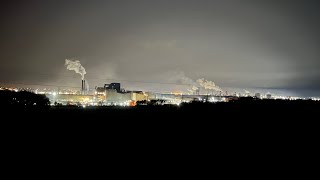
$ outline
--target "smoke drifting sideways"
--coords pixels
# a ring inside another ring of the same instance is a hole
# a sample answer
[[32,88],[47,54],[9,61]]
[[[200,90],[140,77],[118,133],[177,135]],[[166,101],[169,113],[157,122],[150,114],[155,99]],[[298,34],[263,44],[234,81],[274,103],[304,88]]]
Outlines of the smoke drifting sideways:
[[179,70],[174,72],[172,77],[170,79],[181,83],[186,85],[190,85],[190,88],[186,90],[192,94],[198,91],[202,88],[206,90],[211,90],[219,92],[220,92],[224,91],[212,81],[201,78],[197,80],[196,81],[186,76],[184,72]]
[[197,84],[198,82],[200,86],[207,90],[212,90],[220,92],[223,90],[218,86],[217,87],[213,81],[206,80],[203,78],[200,79],[198,79],[197,82]]
[[79,60],[73,60],[65,59],[65,65],[68,70],[73,70],[77,73],[81,75],[82,80],[84,80],[84,76],[86,73],[85,68],[81,65]]

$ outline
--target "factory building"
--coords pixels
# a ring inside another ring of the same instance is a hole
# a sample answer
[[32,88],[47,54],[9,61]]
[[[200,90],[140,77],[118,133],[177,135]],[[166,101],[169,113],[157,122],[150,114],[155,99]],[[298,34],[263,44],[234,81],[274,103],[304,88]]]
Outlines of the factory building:
[[135,105],[137,101],[147,100],[147,95],[141,91],[126,91],[122,89],[120,83],[116,83],[106,84],[102,87],[95,87],[95,93],[90,93],[87,91],[86,84],[85,80],[82,80],[82,82],[80,94],[64,94],[60,93],[46,94],[50,101],[52,105],[58,103],[64,105],[91,105],[95,106],[104,105],[124,105],[126,106],[131,105]]
[[106,84],[104,85],[105,89],[110,90],[116,90],[117,93],[120,93],[121,91],[121,87],[120,83],[112,83],[110,84]]
[[64,105],[74,105],[97,106],[106,105],[134,106],[137,101],[141,101],[162,100],[169,104],[180,104],[181,102],[202,101],[216,102],[227,101],[234,96],[230,96],[229,98],[220,96],[210,95],[185,95],[181,93],[158,93],[138,91],[127,91],[121,88],[121,83],[114,83],[106,84],[102,87],[95,87],[94,92],[89,92],[86,87],[86,81],[82,79],[81,89],[80,93],[71,94],[69,93],[57,93],[47,94],[47,96],[50,100],[52,105],[58,103]]
[[127,103],[140,101],[147,100],[147,96],[141,91],[126,91],[123,89],[121,89],[121,87],[120,83],[112,83],[110,84],[105,84],[104,87],[96,87],[96,91],[95,94],[98,95],[103,95],[104,97],[104,103],[108,104],[106,105],[114,104]]
[[98,94],[105,95],[106,91],[116,91],[118,93],[124,92],[125,91],[121,89],[121,87],[120,83],[112,83],[110,84],[105,84],[104,87],[96,87],[96,94]]

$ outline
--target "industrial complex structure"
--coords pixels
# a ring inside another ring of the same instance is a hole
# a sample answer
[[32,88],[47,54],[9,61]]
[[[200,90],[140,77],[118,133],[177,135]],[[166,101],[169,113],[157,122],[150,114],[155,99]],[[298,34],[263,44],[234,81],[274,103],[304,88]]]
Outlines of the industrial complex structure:
[[[133,91],[129,91],[122,88],[120,83],[116,83],[104,84],[104,86],[94,88],[89,90],[86,85],[86,81],[82,79],[81,84],[81,89],[76,90],[55,88],[56,89],[47,89],[45,88],[41,90],[40,89],[22,88],[10,88],[0,87],[0,90],[9,90],[17,92],[20,91],[28,91],[33,92],[37,94],[45,94],[49,99],[52,105],[64,105],[89,106],[135,106],[139,101],[142,102],[156,101],[160,100],[161,104],[174,104],[178,105],[183,102],[199,101],[204,102],[226,102],[236,100],[240,97],[250,97],[254,98],[259,99],[287,99],[291,100],[302,99],[298,97],[285,96],[281,96],[271,95],[271,93],[267,93],[263,95],[257,92],[252,94],[252,96],[250,96],[250,92],[246,91],[246,93],[242,95],[240,94],[228,95],[227,92],[223,95],[220,91],[219,94],[200,94],[198,90],[197,93],[191,94],[177,93],[171,92],[167,93],[153,92]],[[319,100],[320,98],[310,98],[313,100]]]
[[179,93],[160,93],[137,91],[128,91],[122,88],[120,83],[116,83],[104,84],[104,86],[94,88],[94,92],[89,92],[89,89],[86,88],[86,81],[82,79],[80,93],[72,93],[74,94],[67,93],[63,93],[59,92],[51,93],[46,94],[50,100],[52,104],[71,105],[114,105],[131,106],[135,106],[137,101],[164,100],[165,103],[172,104],[180,104],[181,102],[200,101],[210,101],[215,102],[222,101],[226,101],[226,97],[210,95],[202,95],[198,93],[191,95]]
[[[62,89],[58,88],[54,89],[48,89],[44,88],[43,90],[26,88],[28,89],[19,89],[15,88],[10,90],[16,91],[29,91],[33,92],[37,94],[45,94],[49,99],[52,105],[66,105],[89,106],[135,106],[139,101],[147,103],[147,102],[156,100],[161,100],[161,104],[174,104],[178,105],[183,102],[199,101],[206,102],[226,102],[236,100],[240,97],[251,97],[255,98],[260,99],[266,98],[267,99],[296,99],[293,97],[284,97],[274,96],[267,92],[264,96],[260,92],[256,92],[251,96],[249,91],[245,90],[245,94],[235,93],[232,96],[227,93],[222,94],[222,91],[217,92],[217,94],[214,94],[213,91],[202,91],[208,94],[202,94],[199,86],[195,92],[187,94],[180,92],[171,92],[167,93],[155,92],[133,91],[127,90],[121,88],[121,84],[116,82],[105,84],[102,86],[96,86],[95,88],[89,89],[85,79],[81,80],[81,89],[76,90],[68,89]],[[4,88],[9,90],[11,88]]]
[[137,101],[147,100],[147,95],[141,91],[126,91],[123,89],[121,89],[121,83],[114,83],[106,84],[102,87],[96,87],[93,93],[89,93],[87,88],[86,90],[85,80],[82,80],[81,90],[79,94],[73,94],[53,93],[47,94],[47,95],[52,103],[58,103],[64,105],[117,105],[130,106],[134,106]]
[[52,104],[73,105],[104,105],[108,106],[112,105],[131,106],[135,106],[138,101],[142,101],[161,100],[168,104],[180,104],[181,102],[200,101],[206,101],[215,102],[224,101],[228,101],[231,97],[211,95],[203,95],[198,93],[193,95],[178,93],[160,93],[137,91],[128,91],[122,88],[120,83],[115,83],[105,84],[101,87],[95,87],[94,92],[92,93],[88,93],[88,89],[86,89],[85,80],[82,80],[82,83],[80,93],[76,94],[53,93],[47,94]]

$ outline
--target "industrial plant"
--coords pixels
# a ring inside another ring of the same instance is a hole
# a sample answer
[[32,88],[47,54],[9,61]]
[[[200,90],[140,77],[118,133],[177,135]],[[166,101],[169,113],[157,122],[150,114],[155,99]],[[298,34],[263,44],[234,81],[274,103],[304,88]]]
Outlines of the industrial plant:
[[[85,79],[86,69],[81,65],[79,60],[73,60],[65,59],[65,65],[67,69],[75,72],[81,75],[81,87],[80,91],[73,92],[67,91],[39,92],[47,95],[51,102],[51,104],[67,105],[98,106],[135,106],[137,102],[142,101],[148,102],[154,100],[162,100],[163,103],[174,104],[178,105],[182,102],[199,101],[213,101],[211,102],[226,101],[226,97],[221,97],[221,89],[212,82],[204,79],[200,79],[192,82],[192,88],[189,90],[190,94],[178,93],[164,93],[146,92],[138,90],[126,90],[122,88],[120,83],[114,82],[93,88],[90,89]],[[204,95],[205,94],[200,94],[200,89],[201,87],[210,91],[220,91],[220,96],[214,96],[213,93]],[[198,84],[200,87],[196,87]]]
[[190,78],[185,77],[183,73],[180,78],[183,82],[187,82],[189,89],[185,89],[177,92],[147,92],[139,90],[127,90],[121,87],[121,83],[116,82],[101,84],[90,89],[88,83],[85,78],[86,71],[84,67],[81,65],[79,60],[73,60],[65,59],[65,65],[68,70],[72,70],[81,75],[81,88],[76,90],[72,89],[64,89],[56,88],[50,89],[46,88],[42,89],[18,88],[1,88],[0,90],[25,91],[30,91],[36,94],[44,94],[49,98],[51,105],[71,105],[87,107],[88,106],[135,106],[139,103],[146,104],[151,101],[158,101],[164,104],[180,105],[181,103],[198,101],[201,102],[225,102],[237,100],[241,97],[250,97],[258,99],[285,99],[294,100],[299,98],[297,97],[289,97],[272,95],[271,93],[262,94],[261,92],[254,92],[252,93],[247,90],[243,89],[244,93],[243,94],[239,93],[228,94],[228,92],[223,90],[212,81],[202,78],[195,81]]
[[[232,95],[228,95],[226,91],[226,93],[219,92],[215,94],[211,91],[200,91],[201,87],[193,88],[197,90],[192,93],[172,93],[174,92],[167,93],[147,92],[136,90],[127,90],[121,87],[121,84],[116,82],[105,84],[102,86],[97,86],[93,89],[89,90],[86,85],[86,80],[82,79],[81,82],[81,89],[71,94],[70,91],[60,91],[42,92],[40,91],[36,93],[45,94],[50,100],[52,105],[60,104],[61,105],[68,105],[91,106],[135,106],[139,102],[144,102],[161,100],[162,104],[171,104],[178,105],[183,102],[190,102],[194,101],[205,102],[226,102],[236,100],[241,97],[251,97],[259,99],[269,99],[273,98],[278,99],[288,99],[288,97],[280,97],[278,96],[272,97],[270,93],[268,93],[262,96],[261,93],[258,92],[251,96],[249,91],[245,90],[245,94],[236,93]],[[290,97],[290,99],[294,99],[294,97]]]
[[121,83],[114,83],[106,84],[101,87],[95,87],[93,92],[86,88],[86,81],[82,79],[81,84],[81,89],[78,93],[68,94],[70,93],[55,92],[46,94],[52,103],[64,105],[82,105],[86,106],[90,105],[94,106],[113,105],[130,106],[134,106],[137,101],[147,100],[146,94],[141,91],[127,91],[121,88]]

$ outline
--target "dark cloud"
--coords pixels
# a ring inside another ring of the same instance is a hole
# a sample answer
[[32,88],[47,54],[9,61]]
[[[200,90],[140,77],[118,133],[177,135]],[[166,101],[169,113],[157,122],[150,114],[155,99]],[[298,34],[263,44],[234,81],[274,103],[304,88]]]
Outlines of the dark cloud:
[[[162,82],[171,82],[169,75],[176,71],[182,71],[189,78],[195,79],[203,77],[215,81],[219,86],[227,88],[262,88],[291,90],[298,94],[305,95],[320,95],[320,60],[320,38],[320,21],[319,2],[311,0],[300,1],[290,0],[240,0],[140,0],[130,1],[123,0],[87,1],[83,0],[65,1],[60,0],[50,1],[31,0],[27,1],[9,1],[1,3],[0,55],[1,63],[1,82],[19,81],[45,83],[60,83],[73,86],[79,85],[77,76],[66,70],[64,66],[64,58],[78,58],[87,71],[87,79],[95,85],[102,85],[107,78],[122,79],[133,81]],[[159,89],[163,88],[164,84],[141,84],[127,83],[128,88]],[[38,75],[46,73],[51,75]]]

